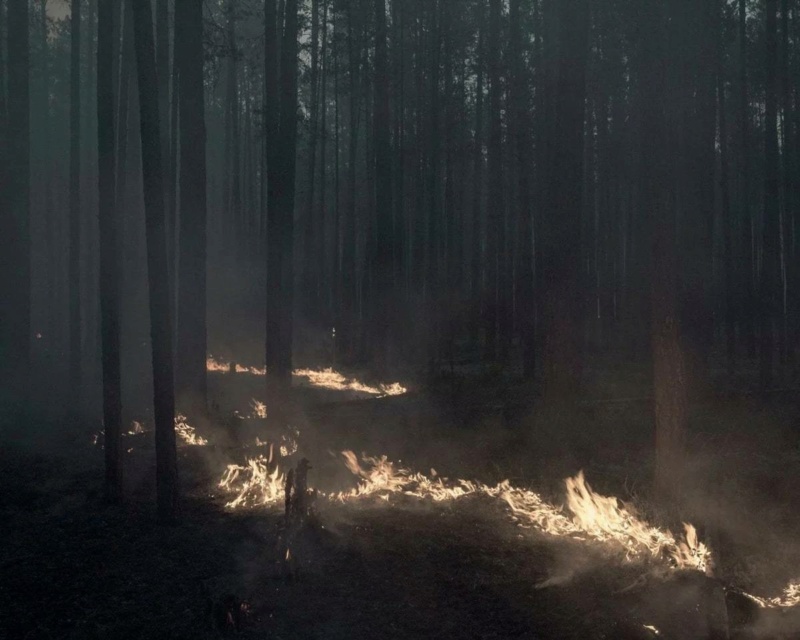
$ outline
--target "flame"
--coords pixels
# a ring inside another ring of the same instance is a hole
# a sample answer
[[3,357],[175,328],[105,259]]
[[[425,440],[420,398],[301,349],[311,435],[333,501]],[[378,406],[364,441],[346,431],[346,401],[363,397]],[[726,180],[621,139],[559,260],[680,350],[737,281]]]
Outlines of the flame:
[[706,545],[699,541],[693,525],[684,525],[684,536],[678,539],[668,531],[655,528],[642,521],[622,506],[616,498],[603,496],[594,492],[586,482],[583,473],[565,480],[567,499],[566,506],[571,515],[566,515],[562,509],[549,504],[533,491],[514,487],[506,480],[493,487],[479,482],[460,479],[452,483],[435,475],[431,477],[402,468],[397,468],[386,456],[376,457],[362,456],[366,469],[352,451],[343,451],[342,455],[349,470],[361,479],[356,489],[332,496],[341,501],[375,495],[387,500],[391,494],[401,494],[440,501],[457,499],[469,495],[484,495],[504,502],[520,525],[538,528],[548,534],[559,536],[587,537],[602,542],[609,542],[622,546],[628,560],[647,558],[668,559],[673,567],[709,572],[711,567],[711,555]]
[[[622,550],[627,561],[648,560],[663,562],[672,568],[694,570],[710,574],[714,567],[710,549],[699,539],[695,527],[684,522],[682,535],[676,536],[669,531],[651,526],[623,505],[614,497],[604,496],[593,491],[582,472],[565,480],[566,498],[564,507],[552,505],[534,491],[513,486],[506,480],[494,486],[463,479],[449,480],[440,476],[432,468],[429,476],[395,464],[386,455],[373,457],[362,454],[361,460],[353,451],[342,451],[343,463],[360,481],[352,490],[330,494],[318,492],[319,496],[333,502],[345,502],[374,497],[389,503],[393,495],[402,495],[442,502],[473,495],[486,497],[503,503],[519,526],[538,529],[546,534],[600,542]],[[229,465],[218,486],[236,495],[225,505],[230,508],[267,506],[279,503],[284,497],[285,477],[278,466],[272,466],[272,444],[270,456],[249,459],[245,466]],[[762,608],[788,608],[800,605],[800,579],[787,584],[780,596],[765,598],[744,593]],[[647,630],[658,636],[660,631],[651,625],[642,625]],[[282,444],[281,455],[286,455]]]
[[405,394],[408,390],[398,383],[382,384],[375,386],[369,386],[353,378],[347,378],[342,374],[330,368],[320,370],[304,369],[293,370],[294,377],[305,378],[308,385],[342,391],[349,391],[379,397],[395,396]]
[[230,373],[232,368],[237,373],[249,373],[253,375],[262,376],[266,375],[266,367],[245,366],[237,363],[233,363],[215,358],[213,355],[208,355],[206,362],[207,371],[225,373]]
[[[349,378],[331,368],[325,368],[320,370],[306,369],[297,369],[293,371],[293,377],[304,379],[299,382],[311,386],[341,391],[348,391],[365,395],[369,397],[384,397],[401,395],[407,393],[407,389],[398,382],[373,386],[365,384],[354,378]],[[258,376],[266,376],[266,367],[247,366],[215,358],[213,355],[209,355],[206,362],[207,372],[230,373],[232,369],[237,373],[247,373]]]
[[277,465],[270,471],[271,455],[269,459],[262,455],[247,460],[246,466],[229,464],[218,486],[236,496],[224,505],[230,508],[264,506],[274,504],[280,501],[284,495],[285,476]]
[[263,419],[267,418],[267,408],[265,403],[254,398],[251,401],[251,406],[253,410],[254,417],[257,417]]
[[195,428],[188,424],[186,415],[178,414],[175,418],[175,429],[176,433],[187,445],[196,446],[206,446],[209,440],[197,435]]
[[757,596],[744,592],[742,593],[757,604],[762,608],[790,608],[800,605],[800,580],[794,580],[785,586],[780,596],[769,598],[765,598]]

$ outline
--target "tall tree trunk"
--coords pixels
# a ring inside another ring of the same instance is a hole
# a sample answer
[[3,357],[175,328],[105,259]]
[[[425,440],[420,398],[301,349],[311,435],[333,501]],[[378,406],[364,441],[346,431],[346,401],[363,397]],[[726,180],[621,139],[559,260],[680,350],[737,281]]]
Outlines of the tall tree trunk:
[[267,277],[266,298],[266,341],[265,346],[268,381],[275,375],[279,358],[280,342],[280,316],[283,291],[281,285],[282,257],[280,235],[279,191],[277,179],[280,148],[279,130],[280,106],[279,85],[279,33],[276,0],[264,0],[265,22],[265,126],[267,173],[267,185],[266,216],[267,224],[266,273]]
[[81,4],[84,0],[72,0],[71,5],[70,94],[70,176],[69,199],[69,357],[70,395],[75,413],[79,414],[82,409],[81,403],[82,393],[81,376],[82,372],[81,323],[81,276],[80,271],[81,249],[81,149],[81,107],[80,50]]
[[498,356],[497,343],[498,308],[500,293],[500,283],[501,241],[500,226],[504,224],[504,190],[502,152],[502,135],[501,102],[502,97],[500,36],[502,7],[501,0],[490,0],[489,13],[487,52],[489,91],[489,133],[487,151],[488,177],[488,197],[491,204],[487,218],[486,278],[485,331],[486,359],[495,360]]
[[375,36],[373,125],[375,186],[375,212],[376,230],[373,254],[371,258],[374,283],[371,305],[371,339],[374,366],[380,371],[387,369],[391,336],[389,324],[390,318],[395,317],[394,286],[392,263],[393,250],[392,223],[392,204],[390,120],[389,77],[386,11],[385,0],[374,0]]
[[[164,172],[165,199],[169,194],[174,177],[169,174],[170,167],[169,156],[170,127],[169,92],[170,79],[169,32],[169,0],[155,0],[155,30],[156,64],[159,92],[159,109],[161,140],[162,164]],[[172,216],[172,208],[167,206],[165,210],[167,218],[167,246],[171,283],[171,292],[175,293],[175,275],[176,221]],[[174,305],[173,307],[173,321],[175,320]]]
[[120,501],[122,494],[121,425],[122,421],[120,352],[119,263],[117,248],[117,218],[115,208],[115,158],[113,64],[112,50],[113,26],[112,0],[101,0],[98,9],[97,84],[98,144],[98,181],[100,237],[100,283],[101,337],[103,391],[103,420],[105,435],[106,493],[112,501]]
[[782,334],[785,348],[783,355],[790,361],[794,361],[794,354],[797,343],[797,299],[794,294],[797,287],[797,278],[800,273],[793,239],[794,235],[793,231],[797,224],[796,206],[794,190],[795,174],[794,120],[790,63],[791,54],[789,30],[789,0],[781,0],[781,101],[781,111],[782,185],[783,189],[782,244],[784,291],[784,302]]
[[142,148],[142,166],[147,244],[147,258],[150,310],[156,441],[156,479],[158,514],[160,521],[171,521],[176,517],[178,494],[177,461],[174,422],[174,391],[172,337],[172,324],[170,318],[171,297],[169,287],[163,176],[158,90],[151,8],[150,3],[133,1],[135,45],[139,91],[140,121]]
[[28,409],[30,382],[31,290],[30,188],[30,113],[29,50],[29,20],[27,0],[8,0],[7,26],[8,30],[8,117],[7,148],[8,158],[12,160],[6,169],[6,188],[2,189],[5,209],[0,217],[0,240],[2,244],[3,272],[0,278],[5,309],[12,309],[13,313],[3,312],[0,327],[0,345],[2,374],[0,384],[7,395],[5,406],[15,413],[21,414]]
[[327,90],[329,57],[328,50],[328,0],[323,0],[323,4],[321,56],[321,86],[319,131],[321,135],[320,146],[320,190],[317,240],[315,245],[318,256],[316,260],[318,273],[317,292],[319,303],[318,308],[326,322],[330,322],[329,274],[328,272],[329,258],[327,238],[329,222],[327,212],[328,208],[327,199],[327,143],[328,139],[327,120]]
[[736,350],[735,299],[736,295],[735,270],[735,257],[733,253],[733,240],[734,222],[732,218],[730,195],[730,170],[729,147],[726,102],[726,90],[724,74],[724,50],[720,44],[718,71],[717,76],[718,114],[720,149],[720,187],[722,203],[721,220],[723,231],[724,257],[724,312],[727,362],[728,362],[728,371],[731,375],[735,372]]
[[554,136],[549,181],[549,215],[545,226],[548,237],[542,243],[547,247],[542,264],[544,349],[543,354],[544,382],[550,396],[573,394],[579,387],[582,372],[582,343],[581,248],[580,244],[583,201],[582,188],[584,177],[584,120],[589,17],[587,0],[559,0],[559,55]]
[[518,225],[520,252],[517,293],[523,356],[523,374],[528,379],[533,379],[535,368],[535,338],[533,272],[533,241],[532,234],[533,226],[530,184],[531,180],[530,141],[527,82],[524,58],[520,0],[511,0],[509,5],[510,51],[513,80],[510,88],[512,105],[510,111],[514,128],[513,135],[517,189],[515,206]]
[[179,82],[174,95],[179,102],[180,152],[180,231],[178,313],[178,400],[190,407],[204,412],[207,407],[206,360],[207,346],[206,289],[207,202],[206,187],[206,141],[202,36],[203,30],[203,0],[179,0],[177,7],[175,39],[176,61],[179,68]]
[[473,142],[472,201],[470,247],[470,272],[471,302],[473,307],[471,327],[472,344],[479,343],[479,329],[482,303],[485,299],[482,274],[483,256],[483,185],[484,173],[483,146],[484,80],[483,59],[484,28],[482,24],[483,10],[479,2],[478,39],[475,61],[476,89],[475,100],[475,125]]
[[357,286],[356,223],[356,209],[357,195],[356,188],[359,128],[359,113],[360,105],[358,87],[360,74],[356,40],[355,12],[349,3],[347,9],[347,35],[349,90],[349,122],[347,206],[343,216],[342,242],[342,287],[340,303],[342,310],[340,314],[340,340],[348,356],[352,357],[356,342],[357,322],[356,322],[358,290]]
[[754,358],[756,351],[756,318],[757,312],[755,290],[756,261],[754,247],[754,223],[750,200],[750,147],[749,136],[750,124],[747,67],[747,9],[746,0],[739,0],[739,113],[741,174],[740,178],[741,188],[741,226],[742,232],[739,280],[743,287],[739,309],[744,340],[749,356]]
[[286,0],[283,35],[281,49],[280,80],[280,126],[279,141],[280,155],[278,167],[279,185],[279,207],[282,254],[281,286],[283,290],[280,326],[281,346],[276,375],[285,384],[291,384],[293,345],[294,274],[294,226],[298,93],[298,59],[299,15],[298,0]]
[[319,280],[322,274],[315,271],[318,262],[310,257],[319,253],[319,245],[316,241],[322,231],[314,212],[314,207],[318,133],[318,115],[319,103],[318,99],[319,53],[319,0],[311,0],[311,6],[310,79],[309,128],[307,176],[308,177],[307,198],[304,219],[305,224],[304,259],[304,271],[303,275],[306,303],[311,304],[310,308],[318,312],[319,294]]
[[666,74],[661,69],[668,59],[665,44],[666,17],[659,6],[647,15],[642,28],[641,57],[639,78],[641,98],[641,174],[642,178],[641,207],[649,227],[650,251],[651,318],[656,452],[655,488],[665,500],[675,497],[682,476],[686,433],[687,410],[685,361],[679,331],[677,292],[676,234],[674,200],[671,191],[674,179],[670,172],[672,159],[667,155],[676,145],[668,139],[665,102],[670,94],[664,80]]
[[778,52],[777,31],[777,0],[766,0],[766,30],[765,85],[765,143],[764,198],[763,261],[759,291],[760,305],[760,360],[759,375],[762,391],[766,390],[773,382],[773,355],[775,344],[775,324],[778,319],[779,304],[778,285],[780,281],[779,247],[779,208],[780,188],[777,116],[777,56]]
[[279,66],[274,51],[277,35],[271,37],[272,0],[267,0],[267,35],[266,68],[270,83],[267,90],[273,89],[277,103],[268,104],[267,110],[274,147],[268,160],[268,254],[267,347],[266,360],[268,377],[282,388],[291,385],[292,360],[294,260],[294,215],[297,125],[298,6],[296,0],[286,1],[283,22]]

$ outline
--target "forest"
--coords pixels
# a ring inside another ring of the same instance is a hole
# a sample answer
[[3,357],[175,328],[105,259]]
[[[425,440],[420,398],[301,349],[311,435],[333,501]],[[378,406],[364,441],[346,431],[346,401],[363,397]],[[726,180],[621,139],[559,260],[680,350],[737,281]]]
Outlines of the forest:
[[753,640],[800,638],[800,88],[800,0],[0,0],[0,638],[575,638]]

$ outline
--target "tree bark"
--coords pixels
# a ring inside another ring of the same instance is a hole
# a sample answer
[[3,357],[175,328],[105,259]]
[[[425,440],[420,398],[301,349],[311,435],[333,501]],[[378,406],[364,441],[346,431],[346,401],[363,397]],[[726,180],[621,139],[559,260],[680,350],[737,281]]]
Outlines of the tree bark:
[[82,387],[81,382],[82,367],[81,284],[80,264],[81,256],[81,196],[80,192],[81,168],[81,106],[80,51],[81,5],[84,0],[72,0],[71,5],[70,34],[70,155],[69,220],[69,361],[70,396],[73,403],[73,410],[76,415],[81,412]]
[[541,273],[542,281],[544,349],[542,354],[545,390],[550,397],[574,394],[579,389],[582,372],[582,300],[580,283],[581,239],[584,169],[584,120],[589,17],[587,0],[560,0],[558,80],[556,87],[556,111],[552,157],[550,165],[548,207]]
[[668,139],[665,103],[671,94],[665,80],[664,65],[668,59],[665,44],[666,17],[658,6],[648,16],[642,29],[640,81],[641,103],[641,166],[642,185],[641,208],[649,227],[652,342],[656,454],[655,489],[661,497],[669,501],[677,495],[683,471],[687,416],[685,360],[680,336],[677,297],[677,277],[674,198],[671,191],[674,178],[671,174],[671,165],[678,155],[668,156],[677,146]]
[[3,354],[0,365],[2,386],[7,397],[5,405],[18,417],[28,410],[30,385],[31,284],[30,192],[30,107],[28,5],[27,0],[8,0],[7,26],[8,30],[8,115],[7,150],[9,162],[5,173],[6,185],[3,204],[6,208],[0,216],[0,242],[2,246],[2,277],[4,309],[13,309],[13,313],[3,312],[0,322],[0,348]]
[[177,0],[175,48],[179,82],[174,94],[179,103],[180,157],[180,239],[178,291],[178,398],[180,403],[203,412],[207,409],[207,387],[206,356],[207,352],[206,277],[207,213],[206,176],[206,140],[202,35],[203,31],[203,0]]
[[135,46],[139,95],[142,156],[150,311],[156,440],[156,478],[158,517],[164,523],[176,518],[178,495],[177,459],[174,425],[174,394],[172,332],[170,313],[171,298],[169,289],[166,223],[164,204],[164,194],[158,88],[151,10],[150,3],[133,1],[133,9]]
[[487,45],[487,55],[489,90],[489,130],[487,150],[488,180],[488,196],[491,206],[488,211],[486,249],[486,299],[484,303],[485,323],[485,357],[492,362],[498,357],[497,337],[498,333],[498,307],[500,300],[500,269],[502,253],[500,226],[505,224],[503,175],[501,102],[502,98],[500,37],[502,6],[501,0],[490,0]]
[[765,391],[772,385],[775,338],[775,324],[779,317],[779,303],[778,286],[780,279],[779,252],[779,208],[780,186],[777,117],[777,61],[778,48],[777,37],[777,0],[766,0],[766,15],[765,100],[765,143],[763,259],[759,288],[760,334],[760,358],[759,375],[761,390]]
[[389,343],[391,339],[389,320],[395,315],[393,270],[392,205],[390,105],[386,10],[385,0],[374,0],[375,36],[373,125],[375,188],[375,209],[376,230],[373,254],[371,258],[374,283],[371,305],[371,336],[373,361],[377,371],[385,371],[388,365]]
[[101,0],[98,9],[97,84],[98,146],[98,207],[100,238],[100,284],[101,340],[103,390],[103,411],[106,491],[108,498],[115,502],[121,500],[123,472],[120,441],[122,418],[121,391],[119,291],[119,262],[117,248],[117,218],[115,208],[115,155],[113,65],[112,49],[113,27],[112,0]]

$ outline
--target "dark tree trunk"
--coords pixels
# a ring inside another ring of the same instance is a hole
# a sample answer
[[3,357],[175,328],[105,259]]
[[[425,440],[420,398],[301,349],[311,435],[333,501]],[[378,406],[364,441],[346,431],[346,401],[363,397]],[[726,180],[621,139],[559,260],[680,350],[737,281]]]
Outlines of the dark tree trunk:
[[303,273],[305,302],[310,305],[310,309],[318,310],[320,289],[318,284],[322,274],[314,271],[318,261],[312,259],[312,255],[319,254],[320,245],[317,241],[322,231],[319,221],[315,219],[314,207],[318,133],[318,118],[319,102],[318,98],[319,52],[319,0],[311,0],[311,32],[310,53],[311,57],[310,74],[309,132],[307,174],[308,178],[307,199],[304,220],[305,225],[304,236],[304,268]]
[[641,210],[648,223],[650,234],[650,263],[652,343],[656,454],[655,488],[664,499],[672,499],[676,494],[682,473],[686,433],[687,409],[685,364],[679,329],[677,295],[676,235],[674,201],[672,191],[673,177],[670,170],[672,158],[668,155],[675,146],[668,138],[665,103],[670,93],[664,81],[665,74],[661,69],[668,59],[665,44],[666,18],[657,7],[642,26],[641,63],[639,78],[641,97]]
[[280,387],[288,387],[291,383],[292,361],[294,258],[294,219],[297,119],[297,93],[298,9],[297,0],[287,0],[285,7],[285,18],[277,17],[276,23],[283,23],[279,65],[275,49],[279,30],[272,33],[272,18],[275,9],[272,0],[266,0],[267,29],[265,59],[267,78],[267,98],[268,144],[273,146],[268,155],[268,244],[267,283],[267,338],[266,361],[268,378]]
[[798,260],[793,240],[797,224],[795,195],[794,191],[795,175],[794,120],[790,64],[791,52],[789,30],[789,0],[781,0],[781,66],[780,70],[781,82],[781,111],[782,179],[784,209],[782,219],[782,246],[783,270],[787,295],[783,312],[783,322],[782,331],[784,347],[783,356],[789,361],[794,361],[798,333],[796,325],[798,320],[796,290],[797,290]]
[[178,497],[177,457],[174,424],[174,391],[172,337],[172,324],[170,318],[171,297],[169,287],[166,224],[162,167],[162,154],[157,79],[151,8],[149,2],[133,1],[133,17],[139,94],[142,153],[142,169],[144,193],[150,311],[156,440],[156,482],[159,519],[164,522],[173,520],[176,516]]
[[530,139],[527,80],[524,58],[520,0],[511,0],[509,7],[510,45],[511,66],[513,79],[510,89],[510,97],[512,104],[510,111],[513,116],[513,135],[517,189],[516,207],[520,252],[517,280],[518,313],[523,354],[523,374],[528,379],[533,379],[535,368],[535,338],[533,272],[533,242],[532,233],[533,225],[530,184],[531,180]]
[[[159,92],[159,110],[161,139],[162,165],[164,172],[165,199],[169,194],[174,177],[170,175],[169,148],[170,132],[169,107],[169,86],[170,82],[169,63],[169,0],[155,0],[155,31],[156,63]],[[166,218],[168,260],[170,268],[170,285],[174,296],[175,290],[175,275],[176,221],[172,216],[173,210],[168,205],[165,210]],[[174,305],[172,318],[175,320]]]
[[98,7],[97,84],[98,148],[98,208],[100,231],[100,284],[101,340],[103,391],[103,420],[105,435],[104,443],[106,470],[106,492],[111,501],[120,501],[122,494],[121,425],[122,421],[120,351],[119,281],[119,262],[117,248],[117,218],[115,208],[115,166],[113,60],[112,54],[113,18],[111,0],[101,1]]
[[14,160],[8,163],[5,176],[7,186],[2,189],[4,210],[0,218],[0,243],[2,243],[3,271],[1,278],[4,310],[12,309],[13,313],[3,311],[0,323],[0,350],[3,354],[0,382],[12,413],[20,414],[28,410],[30,374],[31,297],[30,180],[30,111],[28,0],[8,0],[7,26],[8,30],[8,108],[7,157]]
[[543,312],[544,349],[543,354],[544,382],[548,395],[555,396],[573,394],[579,387],[582,371],[582,302],[580,280],[581,246],[580,247],[584,172],[584,120],[589,16],[587,0],[559,0],[559,55],[554,142],[550,166],[548,207],[541,273]]
[[385,0],[374,0],[375,34],[373,127],[373,137],[375,184],[375,214],[376,232],[371,259],[374,282],[371,304],[371,336],[373,361],[378,371],[387,369],[391,338],[389,321],[396,313],[392,264],[393,249],[392,226],[392,199],[389,82],[386,11]]
[[488,196],[491,206],[488,210],[488,216],[486,230],[486,299],[484,303],[485,321],[485,355],[488,360],[495,360],[498,356],[497,340],[498,324],[498,306],[501,294],[500,287],[500,268],[502,260],[501,232],[500,227],[505,224],[502,146],[501,97],[502,99],[500,38],[502,6],[501,0],[490,0],[488,30],[487,54],[489,89],[489,131],[487,151],[488,177]]
[[739,313],[744,340],[749,356],[754,358],[756,351],[756,318],[757,314],[755,288],[754,220],[750,202],[750,148],[749,137],[750,123],[747,75],[747,11],[746,0],[739,0],[739,114],[741,173],[740,179],[741,187],[741,226],[742,230],[739,281],[743,288],[739,308]]
[[297,133],[298,86],[298,43],[299,15],[298,0],[287,0],[285,6],[284,28],[281,48],[280,81],[280,120],[278,173],[279,183],[279,207],[282,254],[281,286],[283,290],[282,303],[280,310],[280,333],[281,347],[276,374],[279,379],[290,385],[291,380],[293,345],[294,273],[294,221]]
[[484,80],[483,57],[484,28],[482,24],[483,10],[480,4],[477,49],[475,63],[476,84],[475,107],[475,128],[473,141],[472,210],[470,245],[470,280],[471,302],[473,306],[471,336],[473,344],[479,343],[479,331],[482,302],[484,300],[482,271],[483,259],[483,178],[484,174],[483,145]]
[[266,303],[266,361],[268,380],[276,376],[281,345],[280,326],[283,288],[281,279],[282,267],[282,255],[279,179],[280,142],[279,47],[279,19],[276,7],[276,0],[265,0],[265,126],[267,169],[267,247],[266,251],[267,261],[266,268],[267,280]]
[[730,190],[730,170],[729,147],[726,102],[726,85],[724,75],[724,53],[720,48],[717,78],[717,87],[719,118],[720,162],[720,187],[722,203],[721,220],[723,231],[724,255],[724,281],[725,285],[724,300],[725,340],[729,375],[735,372],[736,350],[735,299],[736,295],[735,270],[735,257],[733,253],[733,236],[734,224],[731,211]]
[[69,223],[69,361],[70,396],[75,414],[81,413],[82,388],[81,383],[82,366],[81,361],[81,276],[80,272],[81,250],[81,198],[80,194],[81,166],[81,108],[80,49],[81,5],[84,0],[71,0],[70,97],[70,155]]
[[779,302],[778,287],[780,280],[779,245],[779,210],[780,186],[777,118],[777,55],[778,51],[777,34],[777,0],[766,0],[765,114],[764,218],[763,237],[763,263],[761,271],[759,292],[760,330],[760,358],[759,377],[762,391],[767,390],[773,383],[773,365],[775,341],[775,325],[779,318]]
[[339,324],[341,328],[340,341],[349,357],[351,357],[356,343],[357,282],[356,247],[356,206],[357,196],[356,189],[359,113],[360,105],[358,87],[360,74],[356,40],[356,27],[353,7],[347,6],[347,35],[349,90],[349,125],[347,206],[343,214],[342,249],[341,295],[339,303],[341,307]]
[[206,362],[207,344],[206,291],[207,200],[206,191],[206,141],[202,33],[203,29],[203,0],[178,0],[176,19],[175,43],[179,82],[174,95],[179,102],[180,152],[180,239],[178,291],[178,375],[177,380],[179,401],[194,409],[205,411],[207,407]]

